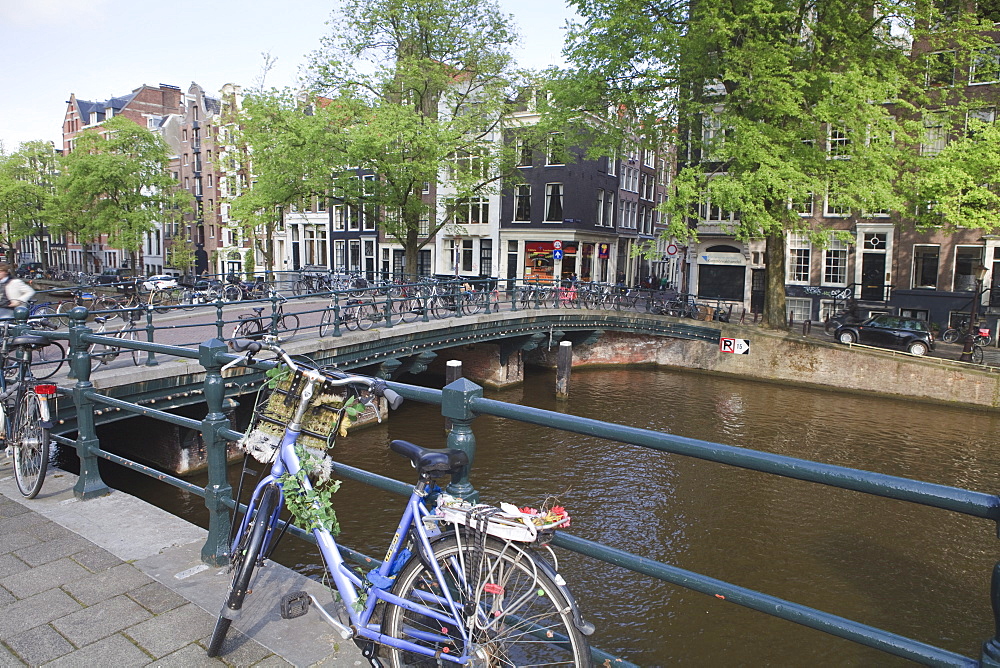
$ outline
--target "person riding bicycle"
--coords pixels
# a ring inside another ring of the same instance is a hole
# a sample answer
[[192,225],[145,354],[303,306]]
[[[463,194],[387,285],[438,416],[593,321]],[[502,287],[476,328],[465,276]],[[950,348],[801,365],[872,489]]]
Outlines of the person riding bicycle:
[[22,280],[13,276],[10,264],[0,264],[0,301],[0,318],[13,318],[13,309],[19,306],[25,306],[35,296],[35,290]]

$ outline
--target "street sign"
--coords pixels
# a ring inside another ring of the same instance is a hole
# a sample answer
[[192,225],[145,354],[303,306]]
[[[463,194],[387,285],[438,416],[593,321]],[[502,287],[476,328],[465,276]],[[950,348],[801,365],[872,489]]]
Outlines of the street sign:
[[554,240],[553,243],[553,248],[557,250],[561,250],[562,248],[562,244],[561,240]]
[[720,338],[720,352],[724,353],[743,354],[749,354],[750,346],[750,341],[745,339],[727,338]]
[[563,258],[563,251],[560,249],[557,249],[553,250],[553,259],[556,260],[562,260]]
[[671,243],[666,248],[666,254],[671,256],[676,254],[678,249],[676,245]]

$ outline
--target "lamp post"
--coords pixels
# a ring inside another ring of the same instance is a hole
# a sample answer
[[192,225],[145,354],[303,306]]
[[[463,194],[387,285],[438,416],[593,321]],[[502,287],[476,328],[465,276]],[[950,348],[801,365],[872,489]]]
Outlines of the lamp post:
[[974,331],[978,323],[978,316],[979,304],[982,294],[982,289],[983,281],[988,270],[986,267],[981,264],[975,269],[976,287],[970,311],[970,316],[963,351],[958,361],[971,362],[972,358],[973,345],[977,332]]

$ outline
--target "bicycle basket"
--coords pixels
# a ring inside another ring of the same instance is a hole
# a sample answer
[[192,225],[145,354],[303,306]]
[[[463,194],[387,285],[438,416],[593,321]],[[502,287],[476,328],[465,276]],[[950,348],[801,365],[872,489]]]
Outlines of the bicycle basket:
[[[302,378],[299,374],[287,373],[276,381],[273,388],[263,388],[258,398],[251,424],[239,446],[261,462],[272,461],[283,436],[286,426],[292,419],[297,406]],[[337,393],[318,387],[314,391],[313,399],[302,420],[302,428],[298,442],[305,447],[322,450],[331,448],[337,434],[345,432],[352,422],[343,410],[345,397],[342,393]]]
[[499,508],[481,504],[475,505],[447,494],[441,494],[438,498],[436,511],[425,519],[432,521],[468,526],[473,529],[501,539],[523,542],[548,541],[556,528],[568,526],[571,518],[562,508],[553,509],[540,512],[533,509],[520,509],[511,504],[501,503]]

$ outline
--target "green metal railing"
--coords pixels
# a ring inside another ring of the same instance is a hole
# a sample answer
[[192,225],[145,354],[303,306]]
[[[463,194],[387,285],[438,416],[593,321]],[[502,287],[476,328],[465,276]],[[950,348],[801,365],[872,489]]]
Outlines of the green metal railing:
[[[226,564],[232,511],[236,506],[226,472],[226,442],[242,436],[231,429],[223,408],[226,391],[220,368],[234,358],[220,338],[205,341],[196,349],[142,342],[123,341],[93,334],[86,323],[87,313],[81,308],[72,313],[73,323],[68,333],[32,332],[69,341],[76,384],[66,390],[73,398],[77,412],[78,433],[74,440],[58,437],[60,443],[75,447],[80,459],[80,475],[73,493],[84,501],[110,492],[98,473],[97,460],[102,458],[136,470],[203,497],[209,512],[209,532],[201,557],[208,565]],[[482,388],[463,377],[438,390],[391,382],[391,387],[406,399],[441,406],[442,415],[452,421],[447,446],[466,450],[472,463],[476,447],[473,425],[477,416],[490,415],[772,474],[947,510],[1000,523],[1000,496],[719,444],[502,402],[484,398]],[[901,657],[934,665],[957,666],[1000,666],[1000,562],[994,567],[989,597],[994,611],[995,635],[984,642],[980,657],[972,658],[890,632],[562,532],[557,533],[554,544],[590,557],[705,594],[723,596],[728,601]],[[99,394],[90,382],[89,344],[103,343],[198,360],[205,371],[204,392],[207,411],[201,422]],[[107,406],[201,431],[208,455],[208,482],[204,489],[101,449],[95,429],[94,412],[96,406]],[[395,493],[409,494],[410,485],[349,466],[336,463],[336,474]],[[452,480],[447,491],[473,500],[477,495],[471,479],[474,469],[471,463],[468,472]],[[344,549],[348,557],[370,561],[369,557]],[[308,538],[307,533],[293,529],[292,533]],[[613,659],[599,650],[594,656]]]

